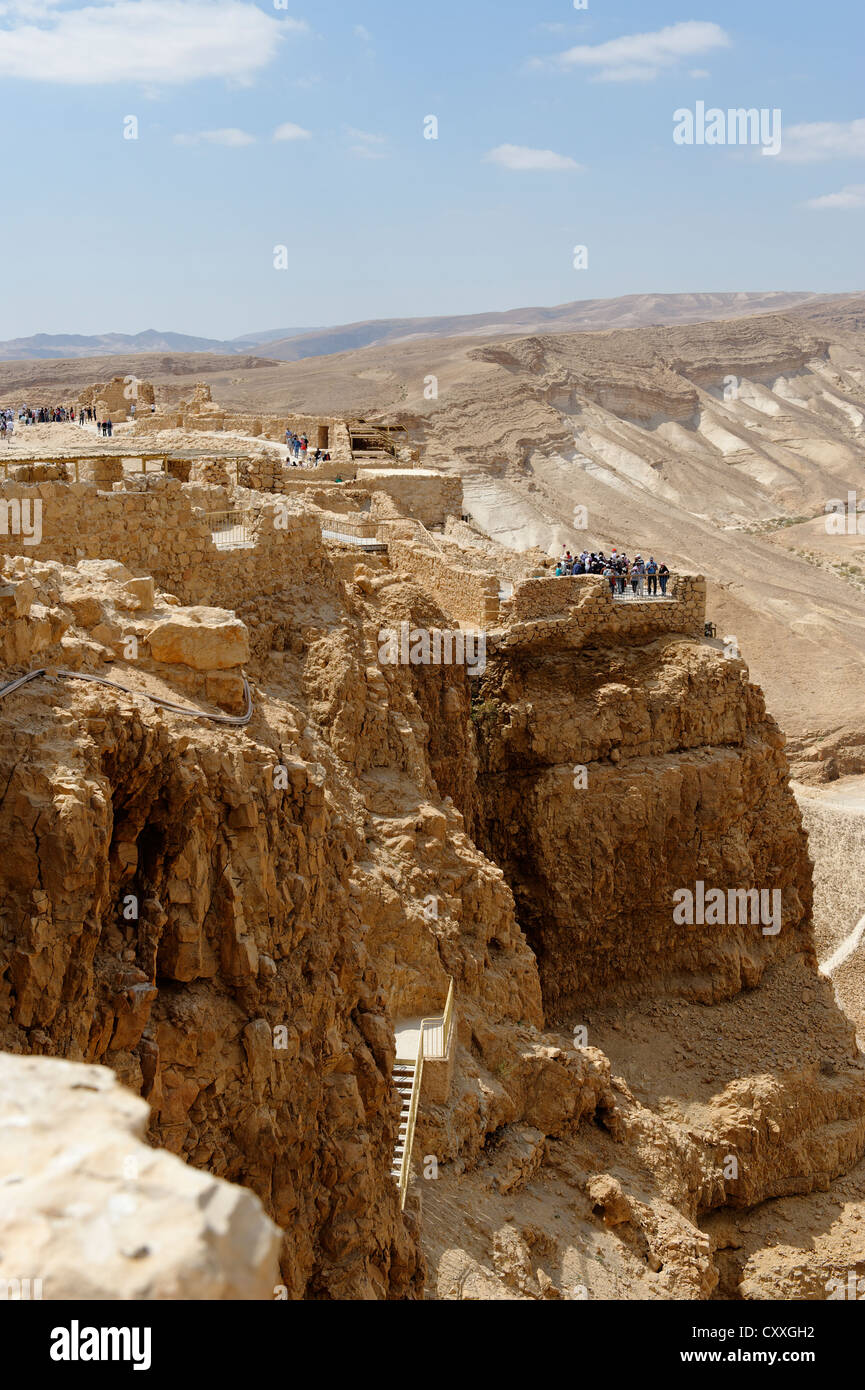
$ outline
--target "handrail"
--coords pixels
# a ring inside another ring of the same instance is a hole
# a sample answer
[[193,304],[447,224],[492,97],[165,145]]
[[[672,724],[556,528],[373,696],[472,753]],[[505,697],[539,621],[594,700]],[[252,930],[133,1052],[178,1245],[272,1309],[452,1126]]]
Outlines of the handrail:
[[202,514],[210,528],[212,543],[219,550],[253,546],[255,542],[255,514],[253,508],[232,508]]
[[339,513],[325,513],[323,522],[321,526],[322,533],[341,534],[351,536],[357,539],[378,540],[376,523],[372,521],[357,522],[345,519]]
[[385,518],[378,522],[378,530],[379,538],[386,542],[386,535],[381,534],[384,529],[391,526],[404,525],[414,525],[422,536],[438,554],[447,559],[446,553],[422,522],[416,518],[409,517]]
[[[420,1022],[419,1037],[408,1119],[406,1126],[405,1142],[399,1183],[400,1207],[404,1208],[411,1165],[416,1119],[421,1087],[424,1058],[424,1042],[427,1026],[441,1027],[443,1039],[442,1057],[446,1057],[454,1020],[454,980],[451,976],[445,1008],[443,1015],[422,1018]],[[431,1056],[429,1060],[442,1060]]]
[[454,981],[452,976],[450,982],[443,1020],[443,1029],[444,1053],[446,1057],[449,1049],[450,1036],[453,1028],[454,1018]]
[[[624,592],[610,590],[611,596],[616,599],[648,599],[647,577],[644,572],[643,577],[643,594],[633,595],[630,578],[626,578]],[[678,594],[678,589],[683,576],[677,571],[671,571],[667,577],[667,593],[662,595],[659,588],[657,597],[675,598]],[[608,579],[602,574],[583,574],[573,575],[567,574],[558,576],[552,571],[548,571],[546,577],[555,579],[603,580],[605,585],[609,588]]]
[[411,1166],[416,1119],[421,1085],[424,1055],[424,1021],[422,1021],[419,1038],[409,1111],[406,1127],[405,1140],[399,1182],[400,1209],[404,1209]]

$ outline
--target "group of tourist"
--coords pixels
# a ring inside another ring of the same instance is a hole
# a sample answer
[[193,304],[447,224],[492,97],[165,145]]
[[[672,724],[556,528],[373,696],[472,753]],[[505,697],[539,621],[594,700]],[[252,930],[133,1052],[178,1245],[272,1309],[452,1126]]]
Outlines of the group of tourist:
[[564,553],[556,565],[555,572],[556,577],[589,574],[603,576],[608,581],[612,595],[624,595],[629,584],[634,597],[665,596],[670,575],[670,571],[665,563],[658,564],[652,555],[647,562],[639,553],[632,560],[625,554],[614,548],[608,558],[603,551],[595,552],[584,551],[578,556],[573,556],[569,550],[563,548]]
[[[74,421],[75,411],[73,406],[38,407],[34,408],[25,404],[19,407],[18,412],[19,423],[30,425],[36,424]],[[7,408],[4,413],[7,420],[13,419],[14,412]]]
[[14,417],[11,409],[0,410],[0,435],[3,441],[8,444],[11,440],[14,434]]
[[107,420],[97,422],[97,434],[99,434],[103,437],[112,437],[113,431],[113,424],[110,418],[105,419]]
[[[29,425],[48,423],[76,423],[76,406],[42,406],[34,407],[24,404],[18,408],[17,417],[20,424]],[[102,428],[111,421],[97,421],[95,407],[78,407],[77,420],[80,427],[90,422],[96,423],[97,432],[106,433],[110,436],[111,431]],[[8,432],[11,427],[14,432],[14,422],[15,412],[9,407],[0,409],[0,420],[5,421],[4,429]]]
[[312,468],[331,461],[331,457],[329,452],[316,449],[315,454],[311,455],[307,452],[302,455],[299,463],[297,458],[289,454],[286,459],[286,465],[293,467]]
[[309,452],[309,443],[308,438],[305,434],[299,436],[287,427],[285,433],[288,452],[286,464],[293,467],[316,467],[323,463],[330,462],[331,457],[329,451],[317,448],[313,457]]
[[286,446],[288,451],[288,458],[290,462],[293,454],[295,460],[302,459],[305,467],[308,448],[308,438],[305,434],[299,436],[288,427],[285,431]]

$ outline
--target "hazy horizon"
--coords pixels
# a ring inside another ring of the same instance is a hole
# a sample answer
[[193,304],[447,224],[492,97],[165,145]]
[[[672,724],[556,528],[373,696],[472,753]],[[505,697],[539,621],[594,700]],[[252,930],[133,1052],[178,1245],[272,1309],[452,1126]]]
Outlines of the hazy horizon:
[[267,340],[271,334],[273,342],[282,336],[312,334],[369,323],[405,321],[409,323],[454,317],[466,318],[514,314],[536,310],[544,312],[582,304],[613,303],[631,298],[654,298],[697,297],[707,295],[780,295],[787,296],[796,295],[832,298],[848,294],[864,294],[865,290],[858,288],[846,291],[803,289],[736,289],[719,290],[700,289],[665,291],[649,290],[635,291],[622,295],[581,298],[556,304],[512,304],[504,307],[480,309],[454,315],[420,312],[402,315],[372,315],[368,319],[312,324],[301,327],[249,330],[236,334],[205,334],[194,329],[158,328],[152,325],[132,330],[105,328],[84,333],[77,328],[47,330],[39,328],[0,341],[5,343],[24,342],[39,338],[68,340],[73,338],[136,337],[150,333],[210,339],[215,342],[240,344],[249,341],[250,347]]

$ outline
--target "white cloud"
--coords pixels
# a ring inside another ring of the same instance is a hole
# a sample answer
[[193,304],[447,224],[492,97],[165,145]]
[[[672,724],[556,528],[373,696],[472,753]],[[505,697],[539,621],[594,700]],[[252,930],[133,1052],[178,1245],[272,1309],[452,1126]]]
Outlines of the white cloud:
[[305,21],[272,17],[247,0],[116,0],[100,6],[91,4],[58,12],[43,2],[15,0],[14,6],[4,5],[5,23],[0,32],[3,77],[77,85],[105,85],[115,83],[181,84],[212,77],[246,82],[275,58],[285,36],[309,31]]
[[382,145],[386,143],[387,137],[377,134],[364,131],[359,129],[348,127],[347,130],[348,135],[354,139],[367,143]]
[[363,24],[357,24],[353,30],[354,36],[361,40],[362,42],[369,43],[371,42],[371,35],[368,29]]
[[518,171],[581,171],[583,167],[570,157],[561,155],[549,150],[536,149],[509,144],[504,144],[490,151],[485,157],[486,161],[495,163],[505,168]]
[[349,148],[351,153],[360,158],[375,160],[386,158],[387,137],[374,133],[348,127],[346,132],[354,142]]
[[865,208],[865,184],[847,186],[837,193],[822,196],[807,201],[805,207],[817,210],[841,210]]
[[275,129],[272,139],[278,142],[303,140],[311,138],[311,132],[293,123],[283,123]]
[[688,21],[668,26],[658,31],[624,36],[596,45],[578,45],[558,55],[553,61],[555,65],[566,69],[583,68],[595,70],[596,80],[609,81],[652,80],[663,69],[675,66],[681,59],[731,46],[731,39],[720,26],[712,22]]
[[174,136],[174,142],[180,145],[193,146],[204,143],[234,148],[241,148],[255,143],[255,137],[237,128],[225,128],[215,130],[184,134],[178,134]]
[[596,81],[603,82],[652,81],[659,75],[657,68],[644,65],[633,64],[607,68],[597,74]]
[[780,157],[791,162],[813,162],[838,158],[865,158],[865,118],[849,122],[825,122],[797,124],[786,129],[784,139],[784,147]]
[[711,75],[708,69],[694,69],[689,72],[689,76],[693,79],[708,79]]

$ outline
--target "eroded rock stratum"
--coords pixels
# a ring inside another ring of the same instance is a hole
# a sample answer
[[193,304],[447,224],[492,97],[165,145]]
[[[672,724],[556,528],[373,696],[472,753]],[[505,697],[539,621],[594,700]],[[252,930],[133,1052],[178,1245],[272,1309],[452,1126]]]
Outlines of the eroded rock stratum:
[[[47,673],[4,696],[0,729],[0,842],[3,846],[0,948],[0,1047],[10,1053],[108,1067],[149,1106],[147,1142],[191,1182],[225,1179],[250,1191],[281,1231],[279,1276],[267,1268],[269,1225],[255,1204],[261,1259],[243,1286],[210,1280],[217,1297],[268,1297],[275,1278],[292,1299],[651,1297],[813,1297],[859,1261],[865,1139],[865,1072],[853,1031],[816,967],[811,924],[811,864],[780,735],[744,665],[703,639],[700,581],[683,581],[676,609],[654,619],[614,611],[599,582],[521,588],[499,609],[486,555],[464,568],[402,535],[366,558],[320,540],[334,515],[287,493],[241,492],[257,519],[242,550],[211,549],[206,484],[142,480],[133,493],[146,499],[131,531],[123,496],[51,479],[45,495],[109,517],[99,559],[76,558],[75,545],[7,558],[0,593],[0,635],[8,681],[37,668]],[[398,1045],[413,1020],[441,1018],[452,986],[453,1044],[424,1072],[405,1208],[392,1172],[400,1125]],[[461,603],[492,609],[484,669],[381,660],[382,631],[449,629],[471,618]],[[780,927],[674,922],[673,892],[700,884],[780,894]],[[136,1284],[127,1244],[117,1244],[110,1278],[123,1297],[171,1297],[170,1270]],[[151,699],[238,718],[247,680],[253,708],[247,725],[192,718]],[[109,1141],[100,1149],[104,1180],[134,1184]],[[163,546],[145,554],[160,507],[174,518]],[[93,1097],[79,1113],[67,1080],[59,1122],[85,1122]],[[3,1154],[2,1222],[9,1223],[9,1159]],[[4,1223],[0,1275],[42,1276],[10,1267]]]

